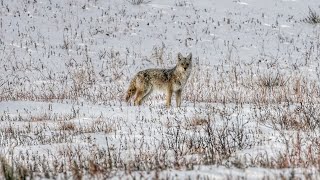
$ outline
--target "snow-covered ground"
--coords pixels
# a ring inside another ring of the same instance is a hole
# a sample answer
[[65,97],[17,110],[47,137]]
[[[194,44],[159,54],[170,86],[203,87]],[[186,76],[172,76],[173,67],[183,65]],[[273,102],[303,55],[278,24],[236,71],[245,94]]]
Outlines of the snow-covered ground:
[[[182,0],[18,0],[0,1],[0,164],[0,178],[11,176],[26,176],[30,178],[87,179],[121,178],[200,179],[269,179],[289,178],[320,179],[320,103],[319,71],[320,45],[320,25],[304,21],[309,15],[309,8],[320,15],[320,4],[318,0],[214,0],[188,1]],[[166,109],[164,94],[154,94],[141,106],[137,107],[123,99],[130,80],[136,72],[148,68],[169,68],[175,66],[178,51],[184,55],[193,52],[193,71],[183,93],[182,107]]]

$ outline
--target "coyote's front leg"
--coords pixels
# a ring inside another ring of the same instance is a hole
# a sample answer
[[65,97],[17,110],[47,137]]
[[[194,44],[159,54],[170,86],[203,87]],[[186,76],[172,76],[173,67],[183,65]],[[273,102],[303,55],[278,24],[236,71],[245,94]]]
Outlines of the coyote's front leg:
[[172,90],[173,92],[172,87],[168,87],[167,92],[167,98],[166,96],[167,100],[166,98],[166,104],[167,108],[170,108],[171,104]]
[[179,107],[180,107],[181,103],[181,96],[182,90],[181,89],[175,92],[176,98],[176,106]]

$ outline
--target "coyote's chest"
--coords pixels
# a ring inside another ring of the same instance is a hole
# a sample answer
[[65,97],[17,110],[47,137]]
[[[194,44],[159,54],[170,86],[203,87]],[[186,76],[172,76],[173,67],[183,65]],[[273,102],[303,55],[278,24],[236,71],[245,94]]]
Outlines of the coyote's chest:
[[188,79],[190,72],[185,72],[187,73],[181,74],[172,79],[172,87],[173,91],[177,91],[183,88],[185,85]]

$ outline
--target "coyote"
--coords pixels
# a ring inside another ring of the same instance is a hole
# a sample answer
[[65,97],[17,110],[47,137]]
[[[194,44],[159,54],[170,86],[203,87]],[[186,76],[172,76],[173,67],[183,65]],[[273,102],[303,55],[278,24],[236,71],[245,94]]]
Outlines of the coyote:
[[177,60],[177,65],[171,69],[147,69],[139,72],[135,75],[131,81],[128,89],[126,95],[125,100],[128,102],[131,97],[135,95],[134,105],[139,105],[151,94],[153,90],[158,90],[166,92],[166,105],[168,109],[171,105],[171,97],[173,92],[175,92],[176,100],[176,104],[179,108],[181,104],[181,96],[182,90],[186,83],[190,75],[192,67],[192,54],[190,53],[187,57],[183,57],[181,53],[178,53]]

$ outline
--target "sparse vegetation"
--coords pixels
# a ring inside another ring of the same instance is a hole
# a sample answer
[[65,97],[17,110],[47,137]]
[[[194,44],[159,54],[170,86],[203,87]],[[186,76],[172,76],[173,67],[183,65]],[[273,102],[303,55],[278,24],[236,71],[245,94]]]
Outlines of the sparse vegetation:
[[309,15],[304,19],[303,20],[304,22],[312,24],[316,24],[320,23],[320,17],[318,13],[314,10],[312,10],[309,6]]
[[19,179],[23,179],[32,178],[32,171],[28,170],[24,167],[18,164],[11,164],[8,162],[6,158],[1,156],[0,159],[0,168],[1,166],[0,173],[0,177],[5,179],[8,180]]
[[263,88],[268,88],[281,87],[285,85],[288,81],[289,80],[285,80],[285,78],[281,75],[279,73],[275,75],[273,75],[269,74],[269,75],[262,77],[259,78],[259,80],[258,85],[262,87]]
[[132,5],[137,5],[146,4],[151,2],[151,0],[128,0],[130,1]]
[[[122,179],[170,179],[181,178],[181,171],[188,171],[182,178],[198,179],[212,179],[210,172],[221,171],[221,179],[236,179],[251,178],[251,171],[263,179],[319,179],[320,85],[319,60],[320,52],[319,29],[294,20],[295,12],[275,9],[270,11],[256,4],[243,8],[247,3],[235,0],[228,12],[220,11],[224,1],[217,1],[214,8],[211,3],[179,0],[161,4],[145,0],[69,1],[46,2],[13,0],[1,1],[0,36],[0,179],[104,179],[116,177]],[[193,52],[193,70],[182,96],[184,100],[181,108],[164,109],[161,95],[154,95],[145,101],[144,106],[134,107],[124,103],[123,96],[130,80],[135,72],[148,68],[172,67],[176,62],[175,55],[178,51]],[[309,15],[303,22],[314,24],[320,23],[318,13],[310,8]],[[266,2],[272,7],[276,1],[271,0]],[[251,11],[254,6],[259,6],[259,11]],[[299,8],[292,1],[291,8]]]

